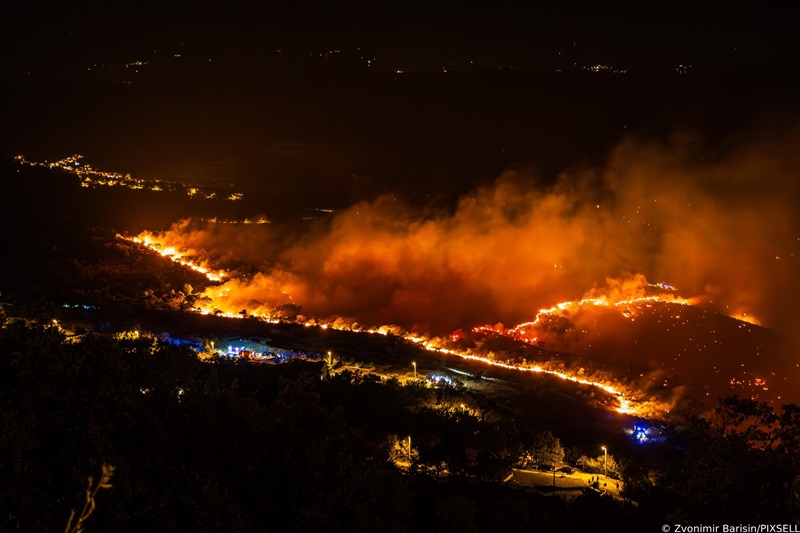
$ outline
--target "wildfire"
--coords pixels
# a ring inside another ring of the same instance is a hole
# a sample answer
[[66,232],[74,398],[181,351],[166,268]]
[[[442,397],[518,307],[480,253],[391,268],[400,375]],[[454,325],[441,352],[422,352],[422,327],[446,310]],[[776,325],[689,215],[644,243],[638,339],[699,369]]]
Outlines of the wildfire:
[[506,329],[500,324],[493,326],[479,326],[472,329],[476,333],[499,334],[530,344],[536,344],[539,340],[539,330],[550,320],[557,318],[571,318],[581,310],[595,308],[614,309],[634,321],[638,306],[656,303],[667,303],[681,305],[694,305],[698,303],[698,298],[684,298],[675,294],[676,288],[663,283],[649,284],[643,276],[637,275],[621,282],[609,279],[609,294],[595,295],[593,291],[581,299],[562,302],[548,308],[540,309],[533,320]]
[[263,216],[258,217],[253,219],[245,218],[241,220],[232,219],[222,219],[215,217],[204,219],[204,221],[213,224],[228,224],[232,225],[245,224],[267,224],[272,223],[267,218]]
[[[291,322],[306,326],[367,334],[399,337],[426,350],[507,370],[548,375],[567,381],[596,388],[613,397],[617,403],[612,409],[620,413],[654,417],[662,416],[670,407],[647,396],[628,383],[623,383],[603,377],[594,377],[550,367],[548,362],[513,362],[477,349],[465,349],[462,342],[463,332],[459,331],[448,337],[434,337],[393,325],[366,327],[346,318],[328,319],[316,317],[308,318],[299,314],[287,315],[279,310],[280,297],[269,303],[262,300],[253,300],[246,304],[235,298],[240,287],[225,271],[212,269],[208,264],[196,261],[204,254],[191,251],[191,247],[180,240],[171,239],[168,234],[153,234],[145,232],[136,237],[125,239],[143,246],[175,262],[205,275],[214,285],[206,288],[195,312],[234,318],[250,317],[270,323]],[[503,335],[528,344],[536,344],[547,331],[548,323],[553,320],[572,320],[581,312],[596,309],[610,310],[632,320],[646,308],[665,303],[680,306],[696,305],[700,299],[680,297],[675,288],[664,283],[651,284],[640,274],[621,280],[608,280],[607,287],[590,291],[579,299],[566,301],[539,310],[532,320],[507,329],[501,324],[473,328],[473,332]],[[282,297],[288,306],[299,293],[294,289],[291,279],[282,280],[273,276],[268,278],[273,284],[271,293]],[[218,285],[222,281],[230,282]]]
[[[428,351],[440,353],[509,370],[549,375],[568,381],[600,389],[614,397],[618,403],[615,411],[622,414],[628,414],[657,416],[667,408],[652,401],[645,401],[641,394],[634,391],[624,391],[622,386],[604,381],[590,379],[560,371],[545,368],[540,364],[517,364],[500,361],[470,351],[451,348],[448,340],[437,337],[430,338],[417,333],[404,331],[401,327],[394,325],[385,325],[373,328],[363,328],[342,319],[331,321],[311,319],[297,322],[307,327],[315,327],[357,333],[387,336],[394,335],[414,344]],[[213,310],[213,304],[209,304],[199,307],[194,310],[204,315],[213,314],[230,318],[245,318],[243,314]],[[255,314],[246,315],[270,323],[279,323],[282,321],[267,315]],[[635,400],[637,405],[632,405]]]
[[[332,321],[322,319],[299,317],[294,321],[307,327],[316,327],[357,333],[387,336],[393,335],[401,338],[431,352],[435,352],[508,370],[550,375],[571,382],[597,388],[616,398],[617,404],[614,411],[625,414],[641,414],[663,411],[664,407],[645,402],[639,393],[626,390],[620,385],[601,380],[594,380],[557,370],[547,369],[546,365],[537,363],[519,364],[501,361],[471,351],[454,348],[452,339],[432,337],[413,332],[409,332],[398,326],[392,325],[385,325],[377,327],[362,327],[352,321],[340,318]],[[189,251],[179,249],[155,235],[145,232],[139,236],[130,238],[119,237],[145,247],[179,264],[203,274],[212,282],[221,282],[227,273],[220,270],[214,270],[194,262],[188,257],[192,255]],[[259,309],[246,313],[237,313],[219,310],[215,305],[214,298],[211,298],[193,310],[204,315],[213,314],[230,318],[243,318],[247,316],[271,323],[278,323],[284,321],[270,313]],[[588,305],[587,301],[582,303],[567,302],[556,306],[547,311],[553,312],[557,309],[565,309],[572,305]],[[594,305],[617,305],[598,297],[594,301]],[[206,295],[215,293],[206,290]],[[214,288],[218,290],[226,290],[220,287]]]
[[463,351],[437,346],[441,339],[435,339],[427,340],[423,337],[419,337],[411,334],[401,336],[406,340],[414,343],[429,351],[437,352],[510,370],[545,374],[557,377],[563,380],[598,388],[614,396],[618,402],[618,406],[614,411],[624,414],[642,414],[643,409],[637,409],[632,406],[632,399],[618,387],[602,381],[595,381],[559,371],[546,369],[537,364],[529,365],[519,365],[494,360],[487,357],[475,354],[468,351]]
[[731,318],[754,325],[759,326],[761,325],[761,322],[755,317],[745,312],[741,312],[743,313],[738,313],[731,316]]
[[125,237],[117,234],[118,238],[141,245],[178,264],[204,275],[209,281],[216,282],[222,282],[227,276],[227,272],[220,270],[215,270],[196,262],[189,258],[191,252],[183,250],[179,250],[174,246],[167,246],[163,241],[148,233],[143,233],[142,236],[132,237]]

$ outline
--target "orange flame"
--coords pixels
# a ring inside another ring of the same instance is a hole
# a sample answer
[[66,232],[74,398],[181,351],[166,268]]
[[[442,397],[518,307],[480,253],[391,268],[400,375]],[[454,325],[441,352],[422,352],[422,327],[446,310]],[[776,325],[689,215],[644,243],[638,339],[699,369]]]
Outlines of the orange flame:
[[539,339],[538,330],[546,321],[555,317],[570,318],[583,309],[596,307],[614,309],[634,320],[637,305],[653,303],[668,303],[682,305],[696,305],[700,298],[685,298],[675,295],[676,289],[664,283],[650,284],[640,273],[625,280],[608,280],[608,294],[597,294],[597,290],[591,291],[581,299],[562,302],[548,308],[540,309],[532,321],[519,324],[506,330],[501,325],[493,326],[480,326],[472,329],[477,333],[500,334],[530,344],[535,344]]
[[[346,319],[329,320],[299,317],[296,322],[305,326],[387,336],[395,335],[428,351],[440,353],[509,370],[549,375],[568,381],[597,388],[613,396],[617,400],[616,412],[624,414],[659,416],[667,408],[652,399],[646,399],[643,394],[623,385],[599,379],[592,379],[562,371],[548,369],[544,363],[517,364],[501,361],[467,350],[454,349],[450,340],[406,331],[399,326],[389,325],[364,328]],[[154,235],[146,232],[137,237],[124,239],[138,244],[188,268],[205,274],[210,281],[219,282],[227,275],[222,270],[214,271],[185,258],[196,254],[180,250]],[[586,305],[607,306],[629,305],[637,302],[652,301],[657,297],[643,296],[627,300],[612,300],[607,295],[573,302],[565,302],[540,311],[535,322],[543,316]],[[193,310],[204,315],[213,314],[230,318],[244,318],[244,314],[218,310],[214,301],[215,290],[221,294],[229,290],[225,285],[206,290],[205,295],[212,297]],[[259,309],[248,311],[247,316],[271,323],[279,323],[284,320],[275,318],[270,309]],[[691,300],[674,297],[673,301],[690,305]],[[525,324],[516,327],[523,328]]]
[[142,246],[163,256],[178,264],[204,275],[209,281],[216,282],[220,282],[228,276],[227,272],[220,270],[215,270],[188,258],[194,254],[187,250],[180,250],[173,246],[167,246],[164,240],[148,232],[143,232],[141,236],[133,237],[125,237],[117,234],[117,237],[127,241],[142,245]]

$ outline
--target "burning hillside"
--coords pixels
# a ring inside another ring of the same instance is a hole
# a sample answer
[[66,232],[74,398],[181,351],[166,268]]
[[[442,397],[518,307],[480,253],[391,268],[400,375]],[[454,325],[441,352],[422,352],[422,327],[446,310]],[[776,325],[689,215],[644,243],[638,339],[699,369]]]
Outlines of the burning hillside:
[[[624,280],[607,280],[608,288],[591,290],[579,300],[564,302],[539,311],[534,320],[506,329],[501,324],[473,328],[473,333],[505,336],[520,342],[562,352],[590,355],[592,372],[585,374],[583,368],[570,370],[550,353],[541,351],[533,361],[520,357],[521,350],[509,349],[495,352],[474,336],[467,342],[461,330],[445,338],[394,325],[363,325],[354,319],[317,317],[309,318],[299,314],[300,307],[292,304],[245,306],[238,312],[220,306],[230,295],[230,281],[221,283],[230,273],[197,264],[190,257],[202,257],[202,251],[177,250],[161,237],[148,233],[128,240],[146,247],[175,262],[205,275],[212,284],[206,288],[195,309],[199,313],[238,317],[251,316],[272,322],[290,320],[305,325],[374,335],[395,335],[431,351],[500,368],[555,376],[568,381],[599,388],[617,399],[616,411],[661,417],[683,393],[686,384],[695,398],[702,395],[717,397],[731,392],[744,393],[755,398],[780,400],[777,390],[786,390],[785,381],[770,393],[767,384],[779,381],[776,376],[770,369],[749,364],[746,369],[734,368],[743,355],[750,364],[752,352],[766,349],[763,344],[756,346],[749,335],[755,331],[757,340],[765,342],[763,329],[700,308],[692,309],[700,299],[679,297],[675,288],[665,284],[649,284],[641,274]],[[692,354],[701,354],[705,348],[709,357],[698,361]],[[647,361],[642,361],[642,351],[647,352]],[[721,318],[729,323],[714,325]],[[743,329],[744,336],[731,335]],[[675,331],[681,324],[686,331]],[[686,318],[678,323],[682,312]]]
[[228,275],[224,270],[216,270],[203,264],[195,262],[191,257],[187,257],[188,252],[178,250],[172,246],[165,246],[149,235],[147,231],[140,236],[126,239],[134,243],[143,245],[146,248],[156,252],[172,261],[177,263],[203,275],[211,282],[220,282]]
[[[452,211],[414,208],[390,196],[352,206],[299,231],[276,225],[227,225],[182,221],[166,232],[139,235],[144,245],[207,275],[210,283],[196,301],[198,312],[292,320],[357,331],[398,333],[409,340],[446,353],[503,362],[472,350],[463,350],[445,336],[451,331],[478,326],[478,332],[499,334],[521,342],[591,356],[598,370],[613,364],[655,372],[670,384],[691,373],[678,358],[697,369],[720,374],[727,384],[750,383],[763,393],[786,375],[785,346],[767,348],[742,342],[737,332],[760,332],[756,319],[790,338],[794,319],[800,241],[797,217],[785,199],[793,194],[793,183],[778,178],[796,155],[779,145],[737,153],[722,161],[700,164],[686,143],[669,149],[626,143],[619,148],[601,172],[567,172],[551,187],[533,186],[524,176],[509,174],[461,199]],[[753,374],[732,373],[729,368],[743,350],[771,364]],[[699,334],[726,314],[722,337]],[[516,368],[552,370],[542,365],[513,363]],[[649,284],[647,278],[676,283],[681,293],[668,284]],[[225,272],[219,264],[243,265],[235,272]],[[700,390],[718,395],[718,386]],[[497,322],[520,324],[506,329]]]
[[534,321],[507,328],[501,324],[473,328],[473,335],[508,338],[521,343],[559,352],[581,354],[598,366],[652,394],[672,396],[673,401],[714,399],[733,394],[778,404],[794,397],[795,389],[793,385],[800,376],[798,365],[785,357],[778,337],[772,332],[756,325],[717,313],[702,304],[694,305],[691,299],[676,298],[666,294],[611,301],[604,297],[565,302],[539,311]]
[[[298,304],[315,316],[347,316],[366,323],[393,323],[442,335],[461,327],[498,322],[512,324],[535,320],[535,309],[578,297],[607,278],[626,280],[633,273],[674,284],[688,297],[699,297],[728,316],[757,317],[764,325],[780,329],[793,322],[793,295],[798,293],[796,272],[800,258],[799,221],[784,199],[794,197],[792,182],[779,179],[786,155],[782,150],[772,159],[743,152],[722,163],[700,166],[686,150],[627,144],[620,147],[602,172],[570,172],[550,187],[531,186],[529,177],[508,173],[492,185],[462,197],[452,211],[415,208],[388,196],[340,210],[298,232],[274,225],[228,225],[181,222],[165,233],[148,235],[166,248],[193,251],[201,263],[221,259],[246,265],[255,274],[244,281],[234,277],[208,295],[222,311],[264,310],[284,304]],[[732,187],[719,188],[725,179]]]

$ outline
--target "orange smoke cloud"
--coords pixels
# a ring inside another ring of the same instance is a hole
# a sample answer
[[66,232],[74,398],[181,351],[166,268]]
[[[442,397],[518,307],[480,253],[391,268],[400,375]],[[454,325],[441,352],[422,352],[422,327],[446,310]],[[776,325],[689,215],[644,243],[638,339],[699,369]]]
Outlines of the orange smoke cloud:
[[790,178],[800,162],[790,140],[755,143],[713,157],[696,149],[692,139],[678,137],[669,145],[624,142],[612,153],[602,169],[565,171],[553,185],[543,188],[521,172],[507,172],[494,183],[462,197],[451,211],[414,208],[387,196],[338,212],[312,230],[279,234],[283,226],[204,227],[182,222],[158,237],[168,246],[204,253],[206,262],[219,258],[250,273],[206,290],[215,307],[227,312],[261,312],[288,303],[302,305],[306,314],[323,317],[345,315],[367,324],[393,323],[438,334],[463,326],[498,322],[511,324],[532,320],[539,308],[578,297],[607,278],[624,279],[641,272],[648,280],[672,283],[686,296],[699,296],[726,314],[756,317],[768,327],[782,327],[796,317],[798,250],[797,184]]

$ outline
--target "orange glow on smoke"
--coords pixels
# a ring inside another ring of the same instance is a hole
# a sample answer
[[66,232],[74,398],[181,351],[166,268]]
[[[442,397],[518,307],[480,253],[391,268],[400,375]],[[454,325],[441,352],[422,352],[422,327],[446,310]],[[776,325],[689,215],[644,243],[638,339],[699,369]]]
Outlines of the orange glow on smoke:
[[[624,141],[600,168],[567,170],[549,185],[522,170],[507,172],[494,183],[466,193],[453,205],[419,207],[387,195],[332,213],[318,224],[295,226],[179,223],[160,235],[147,234],[152,241],[143,244],[160,253],[175,252],[170,259],[196,265],[216,275],[197,300],[198,312],[240,317],[245,313],[268,321],[293,320],[305,325],[367,333],[397,335],[424,348],[497,366],[510,364],[485,357],[483,346],[463,352],[464,340],[444,336],[456,330],[489,323],[473,331],[503,335],[537,345],[561,337],[567,342],[599,339],[599,329],[586,334],[601,314],[619,324],[668,312],[670,322],[685,314],[683,306],[698,304],[698,295],[708,307],[755,325],[761,321],[796,345],[800,340],[796,333],[800,228],[794,203],[798,197],[796,180],[784,179],[797,168],[796,135],[750,148],[742,147],[720,158],[698,157],[693,139],[678,137],[666,144]],[[608,385],[619,394],[620,408],[642,414],[642,393],[604,378],[552,373],[561,379],[589,380],[598,387]],[[250,274],[238,276],[211,268],[219,257],[232,258]],[[651,365],[647,347],[631,347],[625,355],[634,364]],[[519,371],[556,370],[541,362],[510,366]],[[679,295],[671,286],[648,283],[644,276],[676,283],[684,292]],[[587,288],[610,277],[605,286],[581,295]],[[363,324],[400,324],[375,330]]]
[[[340,318],[333,320],[304,317],[300,315],[293,321],[304,326],[386,336],[395,335],[428,351],[435,352],[504,369],[552,376],[567,381],[600,389],[615,398],[617,405],[612,409],[619,413],[632,415],[658,417],[668,410],[668,406],[659,402],[628,386],[605,379],[594,379],[550,368],[547,362],[522,364],[506,362],[478,353],[457,348],[453,345],[458,339],[431,336],[406,330],[397,325],[384,325],[376,327],[363,327],[351,320]],[[648,284],[641,275],[621,282],[609,281],[613,287],[607,294],[594,294],[581,300],[564,302],[549,308],[540,310],[535,320],[505,331],[489,327],[475,329],[495,332],[533,342],[535,338],[531,339],[525,336],[545,317],[568,313],[587,306],[615,307],[621,310],[640,303],[668,301],[690,306],[694,301],[666,293],[658,295],[646,295],[645,288],[666,287]],[[131,238],[120,237],[158,253],[169,260],[206,275],[210,282],[220,283],[228,275],[225,271],[212,269],[194,262],[188,258],[202,255],[198,252],[178,248],[165,238],[145,232],[139,236]],[[223,304],[232,289],[228,283],[208,287],[195,312],[233,318],[250,317],[273,323],[283,322],[271,308],[260,305],[246,309],[246,314],[234,308],[225,308]]]

